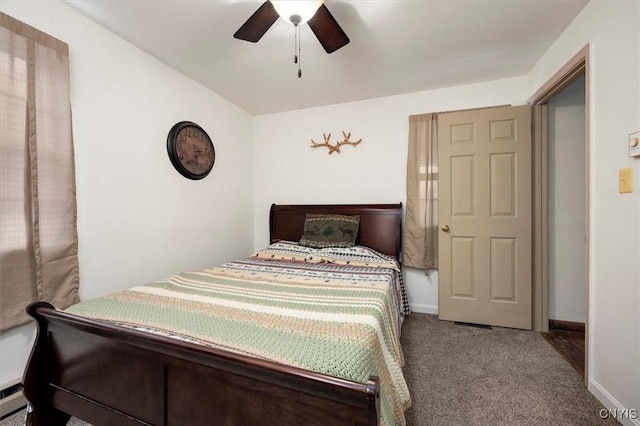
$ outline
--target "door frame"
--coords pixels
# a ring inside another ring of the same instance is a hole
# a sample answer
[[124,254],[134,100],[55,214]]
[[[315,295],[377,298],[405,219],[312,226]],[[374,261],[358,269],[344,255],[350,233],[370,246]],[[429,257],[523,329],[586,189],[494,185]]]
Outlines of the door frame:
[[589,370],[589,325],[590,303],[590,212],[591,205],[590,192],[591,169],[590,164],[590,148],[591,144],[590,125],[591,106],[590,85],[590,45],[587,44],[537,90],[527,102],[534,107],[534,116],[535,130],[533,160],[533,195],[534,199],[533,226],[533,324],[536,331],[549,331],[548,302],[548,219],[548,184],[547,155],[548,151],[547,128],[547,110],[546,103],[553,97],[583,74],[585,78],[585,162],[586,167],[585,186],[585,217],[586,223],[585,236],[585,290],[586,308],[585,331],[585,374],[584,381],[588,384]]

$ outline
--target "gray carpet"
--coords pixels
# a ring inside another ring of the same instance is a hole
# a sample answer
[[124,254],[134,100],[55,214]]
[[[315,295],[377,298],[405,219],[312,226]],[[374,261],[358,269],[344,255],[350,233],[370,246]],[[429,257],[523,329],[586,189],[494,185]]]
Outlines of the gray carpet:
[[[412,397],[412,406],[406,412],[407,426],[507,425],[511,426],[574,425],[618,425],[615,420],[602,420],[598,413],[603,407],[586,389],[582,378],[538,333],[503,328],[485,329],[455,325],[449,322],[439,321],[436,316],[414,313],[408,317],[403,328],[402,343],[406,359],[405,374]],[[24,425],[24,411],[0,422],[0,426],[13,426]],[[84,422],[72,418],[68,425],[85,426]]]
[[436,316],[414,313],[408,317],[403,328],[402,343],[406,360],[404,371],[412,397],[413,404],[406,413],[407,426],[434,425],[523,425],[617,425],[618,421],[601,419],[598,411],[604,407],[586,389],[582,376],[553,349],[539,333],[504,328],[482,329],[438,320]]

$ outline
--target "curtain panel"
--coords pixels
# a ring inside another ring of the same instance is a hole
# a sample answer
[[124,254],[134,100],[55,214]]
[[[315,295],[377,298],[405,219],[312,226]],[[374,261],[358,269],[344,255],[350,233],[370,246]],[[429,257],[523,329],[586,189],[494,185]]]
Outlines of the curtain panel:
[[45,301],[62,310],[79,301],[78,291],[79,279],[74,152],[72,139],[68,45],[5,14],[0,13],[0,330],[4,330],[30,321],[24,310],[30,302]]
[[438,269],[438,190],[437,113],[409,116],[409,140],[407,166],[407,200],[404,231],[403,254],[403,264],[410,267],[422,269],[426,271]]

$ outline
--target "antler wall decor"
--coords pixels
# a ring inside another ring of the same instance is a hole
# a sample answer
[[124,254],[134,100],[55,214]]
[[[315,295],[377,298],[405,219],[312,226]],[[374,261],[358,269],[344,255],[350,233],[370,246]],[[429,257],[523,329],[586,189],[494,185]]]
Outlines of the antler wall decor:
[[320,147],[328,147],[328,153],[330,156],[334,152],[340,153],[340,147],[343,145],[348,145],[357,146],[361,142],[361,138],[357,141],[350,141],[351,132],[347,133],[343,132],[343,140],[338,142],[333,146],[329,141],[331,137],[331,133],[327,134],[329,135],[323,133],[324,143],[318,143],[311,139],[311,148],[314,149]]

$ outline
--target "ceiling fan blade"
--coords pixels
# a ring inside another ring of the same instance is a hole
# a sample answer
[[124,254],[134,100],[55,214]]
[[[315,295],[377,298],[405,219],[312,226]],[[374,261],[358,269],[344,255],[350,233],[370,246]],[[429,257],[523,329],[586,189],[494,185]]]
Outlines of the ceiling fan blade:
[[260,39],[279,17],[279,16],[274,7],[270,1],[265,1],[239,29],[234,35],[235,38],[256,43]]
[[331,53],[339,49],[349,43],[350,41],[346,34],[324,4],[322,4],[313,17],[308,22],[308,24],[327,53]]

